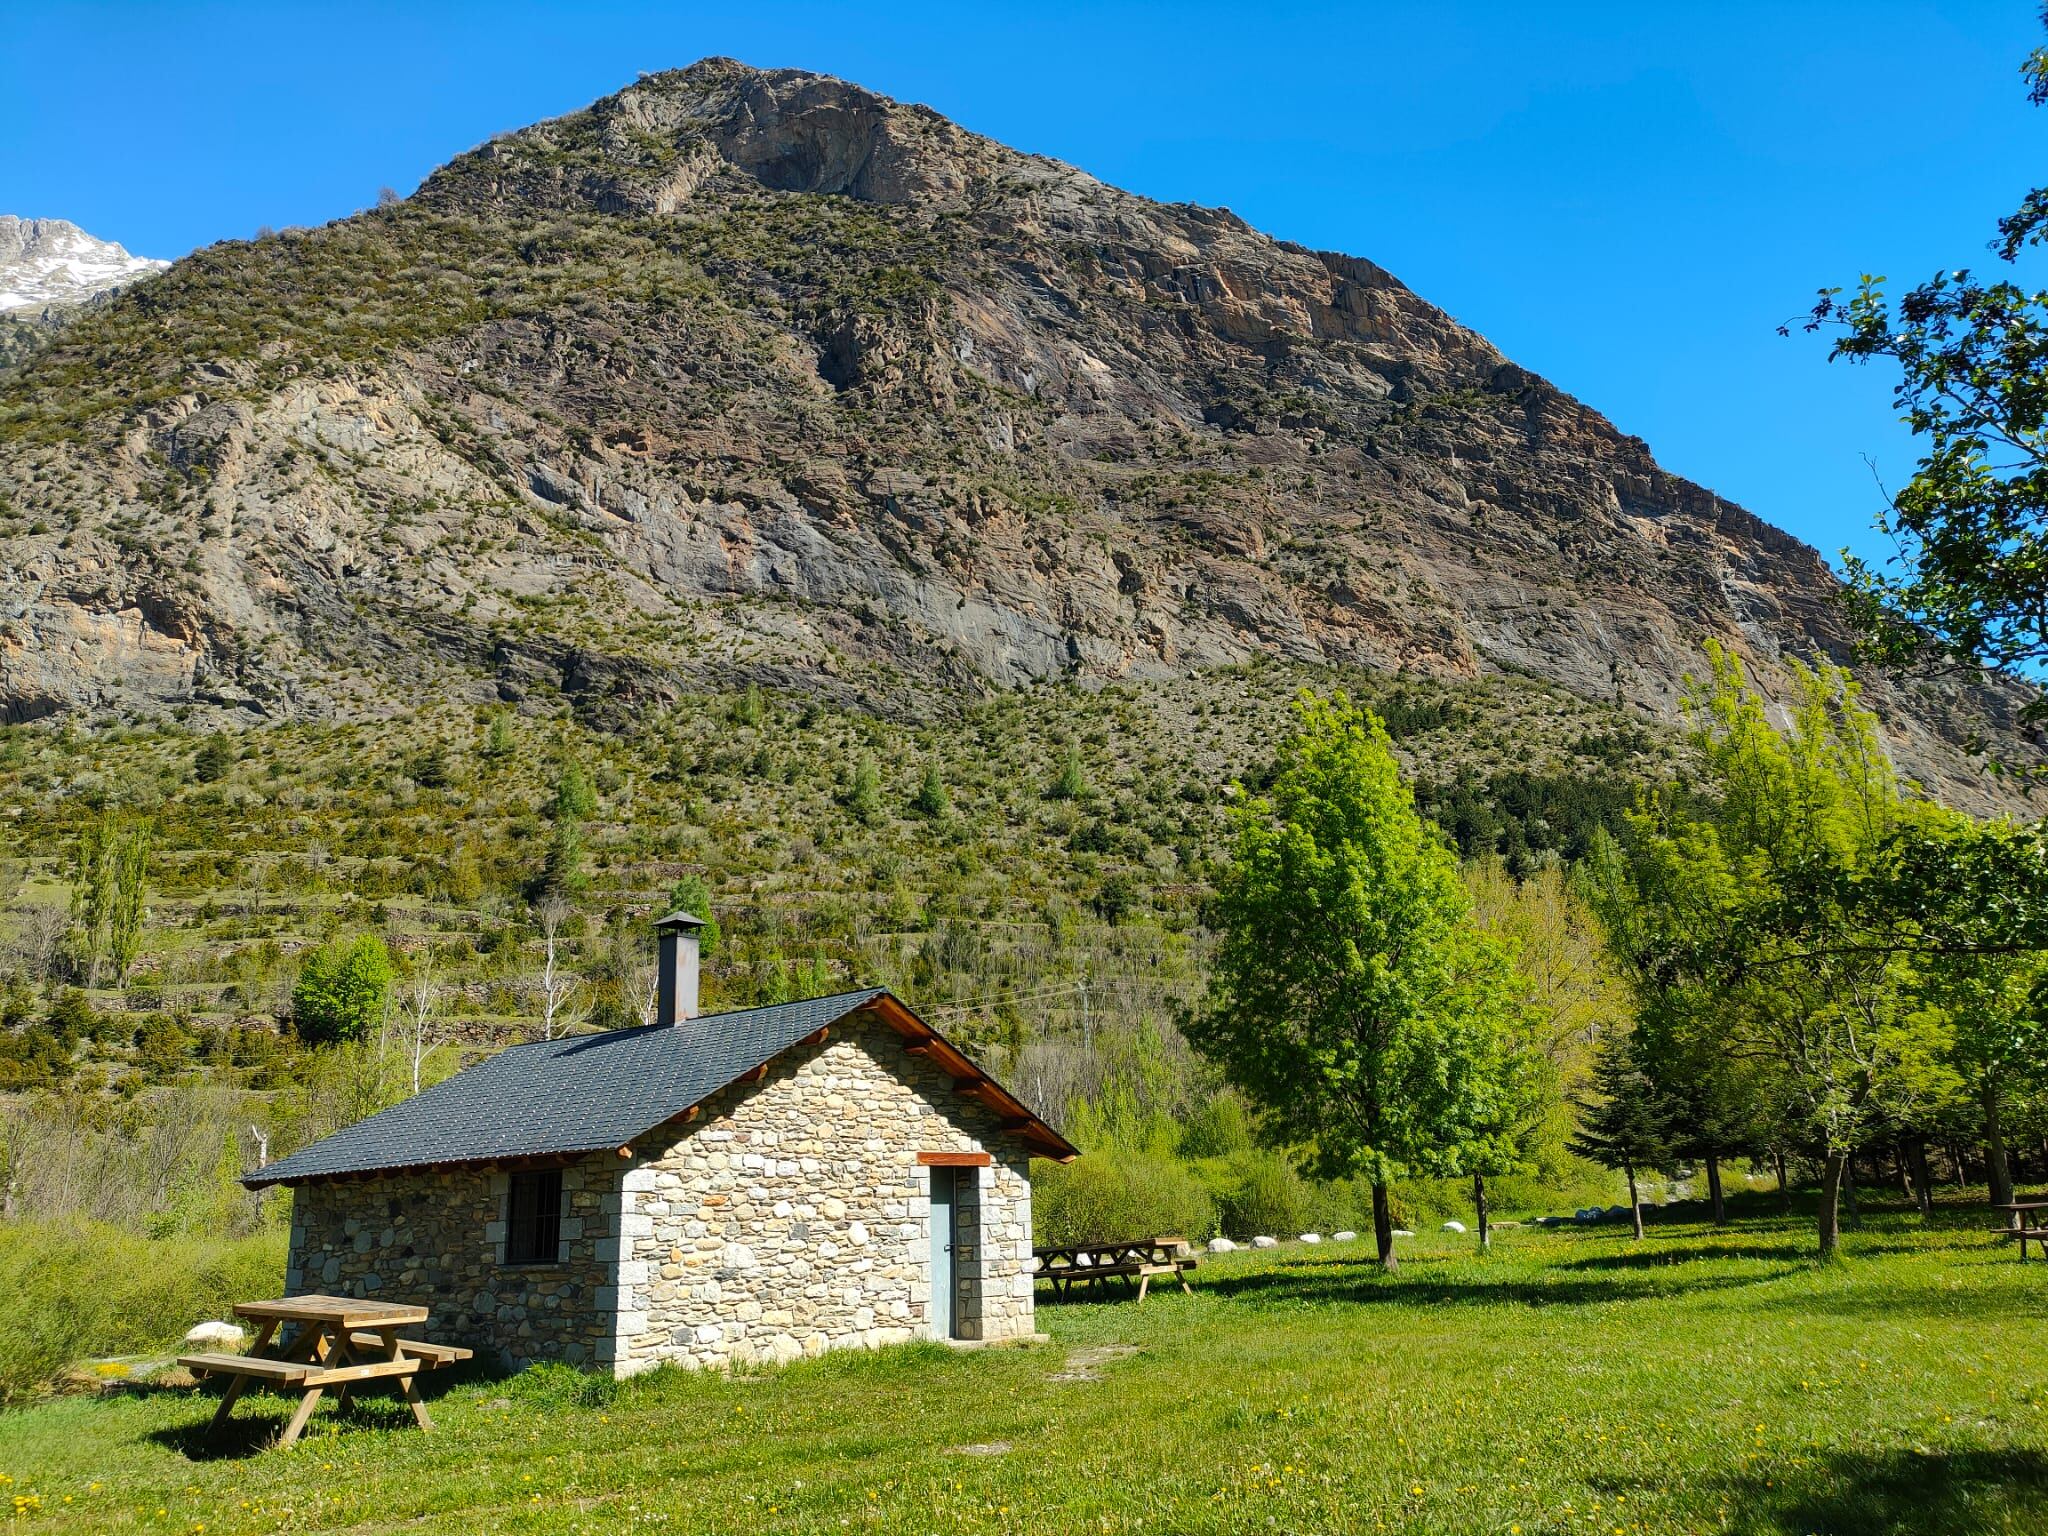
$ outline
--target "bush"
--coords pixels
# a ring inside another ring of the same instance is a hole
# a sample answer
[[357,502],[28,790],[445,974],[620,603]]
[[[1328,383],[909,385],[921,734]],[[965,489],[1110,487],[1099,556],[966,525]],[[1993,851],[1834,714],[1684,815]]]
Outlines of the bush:
[[1293,1236],[1307,1229],[1310,1218],[1310,1188],[1287,1157],[1272,1151],[1250,1150],[1233,1155],[1223,1163],[1217,1196],[1222,1231],[1241,1239],[1256,1235]]
[[1039,1163],[1033,1169],[1034,1242],[1041,1245],[1057,1243],[1099,1243],[1176,1234],[1198,1241],[1216,1232],[1216,1208],[1210,1193],[1190,1167],[1170,1157],[1113,1148],[1086,1155],[1069,1164]]
[[46,1388],[63,1370],[82,1357],[161,1350],[175,1345],[189,1327],[205,1319],[227,1317],[234,1301],[276,1293],[282,1284],[286,1238],[280,1229],[237,1240],[178,1239],[153,1241],[111,1224],[79,1222],[11,1224],[0,1248],[0,1291],[9,1301],[0,1318],[0,1402],[17,1402]]
[[392,961],[381,937],[366,933],[345,946],[335,942],[306,956],[291,998],[295,1027],[302,1038],[313,1043],[331,1043],[360,1039],[379,1020],[392,979]]

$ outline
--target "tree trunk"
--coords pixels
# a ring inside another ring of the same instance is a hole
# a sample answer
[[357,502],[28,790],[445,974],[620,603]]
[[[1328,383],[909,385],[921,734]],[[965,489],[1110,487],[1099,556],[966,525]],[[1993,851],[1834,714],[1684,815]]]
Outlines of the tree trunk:
[[1818,1234],[1820,1255],[1824,1260],[1838,1257],[1840,1232],[1838,1204],[1843,1182],[1843,1173],[1847,1159],[1843,1153],[1830,1150],[1825,1155],[1822,1172]]
[[1911,1141],[1908,1150],[1911,1165],[1914,1194],[1923,1218],[1931,1216],[1933,1207],[1932,1176],[1928,1158],[1926,1139],[1915,1136]]
[[1630,1196],[1630,1208],[1634,1240],[1642,1241],[1644,1237],[1644,1227],[1636,1177],[1632,1161],[1625,1160],[1624,1165]]
[[1488,1201],[1483,1172],[1474,1172],[1473,1179],[1474,1195],[1479,1244],[1482,1251],[1490,1250],[1490,1218]]
[[[2003,1134],[2000,1095],[1995,1081],[1987,1071],[1982,1090],[1982,1105],[1985,1122],[1984,1143],[1990,1204],[1995,1206],[2012,1202],[2014,1196],[2012,1179]],[[2013,1225],[2017,1225],[2018,1215],[2013,1213]]]
[[1910,1170],[1905,1138],[1901,1137],[1894,1145],[1894,1169],[1899,1192],[1907,1198],[1917,1200],[1917,1196]]
[[1716,1226],[1724,1226],[1728,1223],[1718,1154],[1711,1153],[1706,1156],[1706,1163],[1713,1222]]
[[1388,1274],[1398,1272],[1398,1263],[1393,1246],[1393,1227],[1388,1190],[1384,1183],[1375,1182],[1372,1187],[1373,1195],[1373,1218],[1379,1262]]
[[1778,1186],[1781,1210],[1789,1213],[1792,1205],[1785,1157],[1782,1149],[1774,1148],[1772,1153]]
[[1842,1183],[1842,1202],[1846,1210],[1849,1225],[1852,1229],[1860,1228],[1860,1211],[1858,1200],[1856,1154],[1851,1151],[1844,1155],[1844,1169]]

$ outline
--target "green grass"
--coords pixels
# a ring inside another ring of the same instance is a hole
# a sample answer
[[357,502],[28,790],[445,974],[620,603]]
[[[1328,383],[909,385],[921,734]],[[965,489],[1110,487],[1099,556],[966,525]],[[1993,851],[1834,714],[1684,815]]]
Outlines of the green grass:
[[200,1391],[61,1401],[0,1417],[0,1491],[41,1501],[21,1524],[71,1531],[466,1531],[1425,1532],[1979,1532],[2048,1530],[2048,1458],[2036,1354],[2048,1283],[1991,1238],[1983,1212],[1957,1207],[1927,1228],[1906,1212],[1867,1212],[1841,1266],[1814,1265],[1807,1224],[1757,1214],[1722,1232],[1688,1224],[1659,1229],[1639,1248],[1614,1229],[1503,1232],[1490,1258],[1434,1235],[1418,1239],[1398,1278],[1374,1274],[1360,1250],[1295,1249],[1204,1262],[1196,1296],[1042,1308],[1052,1347],[955,1354],[936,1345],[826,1360],[751,1378],[661,1374],[616,1389],[556,1370],[456,1386],[435,1402],[436,1434],[412,1433],[379,1401],[339,1423],[326,1411],[294,1452],[255,1451],[285,1413],[275,1398],[240,1409],[242,1428],[217,1448],[201,1435],[214,1400]]

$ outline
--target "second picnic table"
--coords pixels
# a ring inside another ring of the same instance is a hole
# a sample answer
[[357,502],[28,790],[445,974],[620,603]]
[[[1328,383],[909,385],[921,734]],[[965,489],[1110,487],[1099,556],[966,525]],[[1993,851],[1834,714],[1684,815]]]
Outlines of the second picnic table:
[[[252,1382],[300,1390],[302,1399],[277,1443],[285,1447],[295,1443],[329,1386],[340,1388],[338,1401],[345,1405],[350,1392],[364,1382],[389,1379],[398,1387],[420,1429],[433,1428],[416,1381],[418,1371],[470,1358],[470,1350],[401,1338],[401,1331],[424,1323],[430,1314],[426,1307],[322,1295],[311,1295],[237,1304],[235,1314],[258,1325],[250,1354],[212,1353],[180,1357],[179,1364],[197,1374],[223,1375],[230,1380],[211,1425],[215,1430],[225,1423],[240,1396]],[[284,1324],[295,1325],[295,1331],[266,1354]]]
[[1153,1277],[1168,1276],[1178,1279],[1184,1290],[1192,1294],[1185,1275],[1197,1264],[1184,1239],[1176,1236],[1097,1244],[1054,1245],[1034,1248],[1034,1278],[1050,1281],[1056,1295],[1068,1295],[1076,1285],[1099,1285],[1112,1277],[1121,1277],[1129,1286],[1134,1282],[1137,1299],[1143,1301]]
[[1992,1208],[2007,1213],[2012,1219],[2012,1224],[2006,1233],[2018,1240],[2020,1259],[2025,1262],[2027,1245],[2030,1240],[2042,1248],[2044,1256],[2048,1256],[2048,1200],[2010,1201],[1996,1205]]

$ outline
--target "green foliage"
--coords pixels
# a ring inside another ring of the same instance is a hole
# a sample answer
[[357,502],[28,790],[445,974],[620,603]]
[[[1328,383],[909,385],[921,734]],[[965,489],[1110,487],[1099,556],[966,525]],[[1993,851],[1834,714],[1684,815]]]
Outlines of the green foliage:
[[938,820],[951,812],[951,799],[938,765],[930,762],[926,767],[917,791],[912,800],[912,809],[922,816]]
[[700,959],[709,960],[718,950],[721,932],[710,890],[702,876],[692,873],[682,876],[671,889],[666,906],[667,911],[683,911],[700,918],[704,926],[698,931]]
[[581,821],[593,815],[597,808],[597,796],[590,777],[578,758],[570,756],[564,759],[558,772],[552,806],[552,814],[557,824]]
[[1076,801],[1086,798],[1089,788],[1078,747],[1070,745],[1063,756],[1059,773],[1047,790],[1047,797],[1055,800]]
[[284,1232],[273,1229],[253,1238],[152,1240],[107,1223],[11,1223],[0,1247],[0,1292],[9,1298],[0,1320],[0,1403],[18,1403],[43,1391],[64,1368],[86,1356],[171,1350],[193,1322],[230,1316],[233,1303],[276,1293],[284,1263]]
[[[1380,1190],[1409,1170],[1450,1174],[1499,1157],[1511,1121],[1513,977],[1504,951],[1475,926],[1454,858],[1416,812],[1378,720],[1341,695],[1327,701],[1306,694],[1297,702],[1298,728],[1282,745],[1269,797],[1248,798],[1234,816],[1237,844],[1214,905],[1221,936],[1206,1004],[1189,1023],[1188,1036],[1261,1108],[1273,1136],[1312,1149],[1324,1173],[1363,1177]],[[1390,1223],[1383,1207],[1375,1214],[1382,1256],[1391,1256]]]
[[225,734],[216,732],[202,743],[193,759],[193,776],[196,781],[203,784],[213,783],[225,777],[235,762],[234,749]]
[[[2030,288],[2012,276],[1988,282],[1966,268],[1945,270],[1891,302],[1883,277],[1865,274],[1847,299],[1840,288],[1823,289],[1806,329],[1836,332],[1831,357],[1861,363],[1886,359],[1900,370],[1893,403],[1912,431],[1926,441],[1918,466],[1877,526],[1899,550],[1897,576],[1844,551],[1854,598],[1852,610],[1874,655],[1887,663],[1906,666],[1934,654],[2003,670],[2031,670],[2048,658],[2048,396],[2040,384],[2048,369],[2048,289]],[[2048,243],[2048,188],[2036,188],[2001,223],[1994,251],[2010,267],[2028,250]],[[2037,49],[2026,66],[2036,103],[2042,101]],[[2037,718],[2045,707],[2038,698],[2027,709]]]
[[842,803],[855,819],[865,825],[873,824],[881,814],[880,776],[874,755],[863,750],[855,760],[850,777],[842,797]]
[[[1800,691],[1789,732],[1778,732],[1735,658],[1710,645],[1711,675],[1689,698],[1703,772],[1716,794],[1711,813],[1663,808],[1636,817],[1627,854],[1605,844],[1597,849],[1589,877],[1616,952],[1631,974],[1648,1046],[1642,1061],[1678,1114],[1675,1133],[1680,1146],[1731,1133],[1822,1149],[1827,1166],[1819,1235],[1824,1254],[1838,1246],[1833,1194],[1850,1155],[1892,1121],[1927,1112],[1957,1091],[1949,1021],[1921,1004],[1912,964],[1886,921],[1855,897],[1856,884],[1884,861],[1895,835],[1928,819],[1929,807],[1900,788],[1852,680],[1835,668],[1793,670]],[[1745,1132],[1740,1122],[1761,1112],[1777,1121]]]
[[1597,1098],[1582,1104],[1580,1128],[1571,1145],[1574,1153],[1627,1174],[1633,1192],[1637,1172],[1667,1163],[1673,1154],[1670,1118],[1659,1088],[1642,1061],[1642,1038],[1632,1033],[1613,1033],[1603,1038],[1596,1061],[1592,1086]]
[[1094,1243],[1179,1235],[1195,1241],[1216,1232],[1216,1204],[1196,1172],[1174,1157],[1127,1147],[1113,1147],[1090,1153],[1067,1164],[1035,1163],[1032,1171],[1034,1240],[1039,1243]]
[[381,936],[366,933],[347,943],[336,941],[306,955],[290,997],[294,1021],[299,1036],[308,1042],[326,1044],[358,1041],[374,1030],[383,1016],[393,977],[391,959]]
[[494,766],[509,762],[516,750],[516,740],[511,713],[502,710],[492,713],[480,751],[483,758]]

